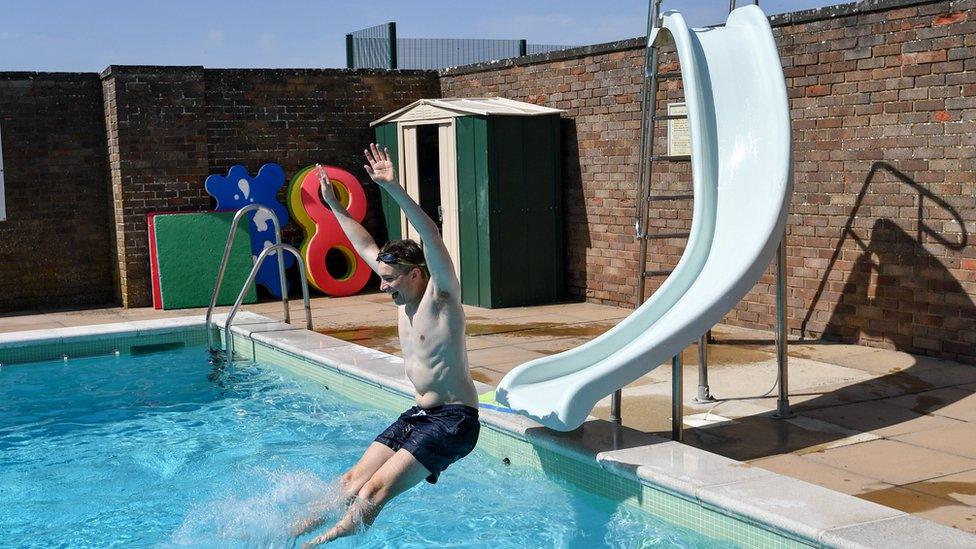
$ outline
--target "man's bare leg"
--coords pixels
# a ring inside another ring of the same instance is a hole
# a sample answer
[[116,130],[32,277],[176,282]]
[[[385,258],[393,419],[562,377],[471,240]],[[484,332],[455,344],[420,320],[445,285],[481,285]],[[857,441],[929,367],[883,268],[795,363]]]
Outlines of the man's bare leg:
[[401,449],[394,454],[360,489],[343,518],[329,531],[305,544],[304,547],[313,547],[354,533],[359,526],[371,524],[386,502],[424,480],[431,473],[408,452]]
[[325,500],[316,502],[311,505],[306,516],[295,522],[292,526],[292,535],[298,536],[306,533],[318,527],[325,519],[324,514],[337,507],[351,502],[366,483],[394,454],[393,450],[383,444],[373,441],[356,464],[339,478],[339,488],[342,494],[339,500]]

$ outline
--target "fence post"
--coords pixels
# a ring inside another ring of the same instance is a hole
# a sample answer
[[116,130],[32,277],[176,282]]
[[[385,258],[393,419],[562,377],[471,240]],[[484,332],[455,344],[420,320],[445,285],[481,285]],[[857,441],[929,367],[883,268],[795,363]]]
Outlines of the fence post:
[[352,34],[346,34],[346,60],[347,68],[350,69],[356,68],[354,66],[354,39]]
[[390,69],[398,69],[397,53],[396,22],[389,22],[388,25],[389,50],[390,56]]

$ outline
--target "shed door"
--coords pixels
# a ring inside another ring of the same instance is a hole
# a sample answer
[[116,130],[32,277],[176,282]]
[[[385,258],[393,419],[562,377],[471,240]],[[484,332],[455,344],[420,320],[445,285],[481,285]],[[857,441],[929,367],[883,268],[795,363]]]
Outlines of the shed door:
[[[460,280],[460,263],[457,194],[455,136],[455,126],[452,120],[435,123],[401,125],[401,177],[406,191],[424,210],[438,226],[455,268],[456,273]],[[415,229],[407,223],[406,216],[401,214],[401,235],[419,241],[419,236]]]

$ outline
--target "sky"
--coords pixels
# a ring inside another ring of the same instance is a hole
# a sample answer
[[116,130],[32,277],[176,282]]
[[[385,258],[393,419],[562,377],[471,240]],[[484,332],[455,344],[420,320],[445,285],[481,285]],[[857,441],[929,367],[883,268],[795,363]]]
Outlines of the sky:
[[[400,38],[473,38],[526,39],[531,44],[588,45],[641,36],[645,34],[648,0],[498,0],[474,2],[434,0],[279,0],[275,1],[235,0],[0,0],[0,71],[100,72],[110,65],[201,65],[207,68],[333,68],[345,66],[345,33],[395,20]],[[721,23],[727,14],[728,0],[664,0],[664,9],[678,9],[693,26]],[[762,0],[761,5],[768,15],[842,3],[843,0]]]

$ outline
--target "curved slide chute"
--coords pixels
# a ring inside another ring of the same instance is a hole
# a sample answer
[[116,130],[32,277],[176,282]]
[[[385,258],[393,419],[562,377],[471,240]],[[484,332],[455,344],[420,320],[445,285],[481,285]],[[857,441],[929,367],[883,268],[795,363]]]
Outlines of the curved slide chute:
[[496,393],[497,401],[555,430],[566,431],[579,427],[599,400],[632,382],[680,352],[723,318],[757,282],[775,253],[784,230],[792,187],[790,113],[782,67],[768,21],[758,6],[750,5],[732,11],[724,28],[689,29],[679,12],[666,12],[661,29],[652,39],[660,41],[670,34],[678,51],[691,135],[694,205],[690,235],[684,252],[670,276],[648,300],[614,328],[578,348],[521,364],[502,379]]

